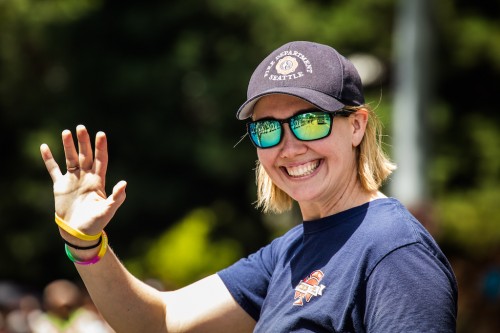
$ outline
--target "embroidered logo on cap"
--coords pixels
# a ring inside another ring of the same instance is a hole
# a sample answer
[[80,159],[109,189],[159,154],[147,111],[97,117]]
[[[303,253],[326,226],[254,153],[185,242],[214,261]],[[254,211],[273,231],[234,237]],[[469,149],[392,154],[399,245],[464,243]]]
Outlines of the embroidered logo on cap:
[[[283,51],[276,56],[269,64],[266,69],[263,76],[267,78],[272,81],[294,80],[303,77],[307,73],[313,73],[313,68],[311,63],[307,57],[301,53],[297,51]],[[300,61],[303,65],[303,69],[299,69]]]
[[304,305],[304,300],[309,303],[313,296],[322,296],[322,293],[326,286],[320,283],[324,276],[324,273],[320,270],[316,270],[311,273],[308,277],[299,282],[299,283],[295,288],[294,301],[293,305],[302,306]]
[[276,66],[276,70],[279,74],[286,75],[295,72],[296,68],[298,67],[298,63],[295,57],[287,56],[279,60]]

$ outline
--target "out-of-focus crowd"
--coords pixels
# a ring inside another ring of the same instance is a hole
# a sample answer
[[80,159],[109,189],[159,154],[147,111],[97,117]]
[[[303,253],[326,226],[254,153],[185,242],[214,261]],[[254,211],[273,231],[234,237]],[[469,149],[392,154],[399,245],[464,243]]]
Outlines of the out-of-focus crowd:
[[26,291],[12,283],[0,281],[0,333],[110,333],[114,332],[100,315],[85,290],[70,280],[61,279],[53,281],[46,285],[41,295]]

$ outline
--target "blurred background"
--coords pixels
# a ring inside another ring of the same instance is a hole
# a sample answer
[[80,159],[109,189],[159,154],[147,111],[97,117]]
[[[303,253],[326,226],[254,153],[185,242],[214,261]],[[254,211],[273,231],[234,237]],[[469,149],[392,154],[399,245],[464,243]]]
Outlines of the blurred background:
[[[19,306],[22,295],[40,296],[44,287],[55,279],[67,279],[81,284],[75,269],[66,257],[53,216],[52,184],[39,153],[40,143],[48,143],[60,164],[65,165],[59,133],[85,123],[92,135],[101,129],[108,134],[110,155],[108,190],[120,179],[128,180],[127,199],[108,228],[110,243],[129,269],[140,278],[166,289],[179,287],[213,272],[254,251],[301,220],[296,211],[282,216],[263,215],[252,206],[256,198],[254,167],[257,154],[247,138],[234,147],[245,132],[245,123],[235,119],[235,112],[246,97],[246,87],[252,71],[269,52],[290,40],[309,40],[331,45],[352,60],[362,75],[366,97],[384,123],[386,149],[400,167],[383,191],[402,200],[432,233],[452,263],[460,285],[458,332],[500,332],[500,129],[500,1],[433,0],[187,0],[181,1],[51,0],[1,0],[0,7],[0,308],[4,317]],[[0,333],[5,326],[5,320],[0,320]]]

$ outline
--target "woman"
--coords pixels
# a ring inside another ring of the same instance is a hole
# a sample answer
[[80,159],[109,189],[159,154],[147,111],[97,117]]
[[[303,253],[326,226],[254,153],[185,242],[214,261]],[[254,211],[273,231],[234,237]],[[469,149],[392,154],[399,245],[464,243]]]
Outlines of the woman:
[[252,118],[247,126],[249,138],[257,148],[258,205],[268,212],[280,212],[288,210],[296,200],[304,222],[252,255],[217,273],[179,290],[159,293],[132,276],[107,246],[107,238],[103,230],[125,199],[125,182],[118,182],[109,198],[103,191],[108,157],[104,132],[96,135],[94,159],[89,136],[84,126],[77,126],[78,152],[69,131],[63,131],[62,136],[68,173],[62,174],[48,147],[42,144],[41,153],[54,185],[56,217],[62,238],[67,242],[66,252],[77,268],[96,305],[107,320],[119,332],[455,332],[458,289],[452,269],[436,243],[418,221],[397,201],[379,192],[379,188],[395,167],[382,152],[376,118],[364,101],[359,75],[351,63],[331,47],[311,42],[290,42],[272,52],[256,69],[249,83],[248,99],[237,112],[238,119]]

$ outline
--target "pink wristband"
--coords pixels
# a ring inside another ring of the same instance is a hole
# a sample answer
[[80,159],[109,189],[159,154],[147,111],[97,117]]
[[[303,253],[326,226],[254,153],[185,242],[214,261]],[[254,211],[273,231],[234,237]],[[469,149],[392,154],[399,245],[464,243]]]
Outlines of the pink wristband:
[[69,247],[66,243],[65,248],[66,254],[70,260],[76,264],[83,265],[89,265],[97,263],[105,254],[107,250],[108,244],[108,238],[105,232],[103,230],[102,233],[102,240],[99,252],[96,256],[90,259],[86,260],[82,260],[77,258],[70,252]]

